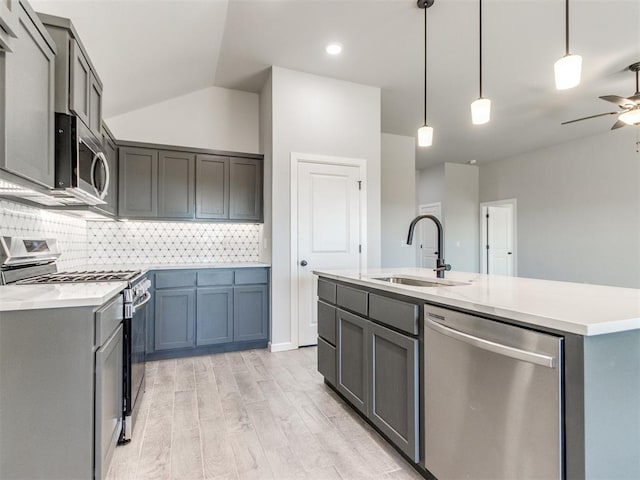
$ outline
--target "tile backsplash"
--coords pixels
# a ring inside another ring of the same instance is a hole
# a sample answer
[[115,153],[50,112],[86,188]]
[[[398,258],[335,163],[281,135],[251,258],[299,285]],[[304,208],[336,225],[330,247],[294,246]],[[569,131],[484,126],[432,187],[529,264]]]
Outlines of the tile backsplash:
[[83,266],[87,259],[87,222],[83,219],[27,206],[4,200],[0,200],[0,235],[39,238],[57,238],[58,246],[62,254],[58,262],[59,268],[68,270]]
[[227,262],[251,262],[260,260],[260,251],[261,225],[253,224],[198,223],[192,222],[99,222],[87,221],[88,241],[88,263],[96,265],[113,263],[120,264],[142,264],[147,263],[160,264]]

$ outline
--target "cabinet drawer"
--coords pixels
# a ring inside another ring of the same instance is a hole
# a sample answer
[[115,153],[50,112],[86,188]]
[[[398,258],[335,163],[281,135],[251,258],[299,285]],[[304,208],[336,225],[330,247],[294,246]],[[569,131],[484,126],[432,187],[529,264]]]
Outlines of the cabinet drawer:
[[335,346],[336,322],[336,308],[321,301],[318,301],[318,335],[331,344]]
[[366,316],[368,312],[368,293],[364,291],[342,285],[338,285],[336,290],[337,304],[346,309],[360,314]]
[[211,271],[197,272],[197,286],[216,286],[233,285],[234,273],[232,270],[213,270]]
[[318,287],[317,289],[318,297],[327,302],[332,304],[336,304],[336,284],[322,279],[318,279]]
[[180,271],[174,272],[161,272],[155,274],[155,289],[170,288],[191,287],[196,285],[196,272],[186,271],[188,272]]
[[418,305],[374,294],[369,295],[369,317],[374,320],[412,335],[417,335],[418,331],[419,309]]
[[95,345],[99,346],[104,344],[123,321],[124,315],[123,297],[120,294],[106,305],[98,310],[95,314]]
[[317,350],[318,358],[318,371],[324,376],[326,381],[334,385],[336,381],[336,351],[335,347],[331,345],[321,338],[318,338],[318,346]]
[[252,284],[263,284],[268,283],[268,271],[265,269],[241,269],[235,271],[235,285]]

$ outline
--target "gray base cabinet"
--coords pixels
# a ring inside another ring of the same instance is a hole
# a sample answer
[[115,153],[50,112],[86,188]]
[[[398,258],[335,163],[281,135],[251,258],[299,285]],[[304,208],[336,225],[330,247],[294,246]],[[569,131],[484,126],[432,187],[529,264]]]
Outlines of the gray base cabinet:
[[352,404],[366,415],[368,404],[368,350],[367,346],[368,340],[368,321],[363,318],[338,309],[337,314],[337,337],[336,342],[337,368],[336,387]]
[[2,0],[0,4],[0,15],[7,16],[6,21],[12,23],[17,37],[11,39],[12,52],[0,52],[0,168],[46,187],[54,187],[54,136],[55,132],[54,113],[55,62],[56,52],[55,44],[38,18],[26,1]]
[[196,343],[198,346],[209,345],[232,342],[234,331],[234,291],[232,287],[218,287],[216,288],[199,288],[197,291],[197,339]]
[[161,350],[190,347],[195,346],[195,306],[196,294],[195,289],[173,289],[169,290],[158,290],[155,294],[155,350]]
[[330,384],[364,415],[403,452],[416,463],[420,461],[419,426],[419,345],[417,328],[419,315],[418,305],[393,298],[384,297],[355,288],[318,279],[318,370]]
[[254,348],[268,341],[269,333],[269,270],[265,268],[169,270],[150,273],[148,277],[153,278],[155,300],[147,328],[147,354],[171,351],[187,354],[191,351],[198,353],[206,351],[206,347],[222,348],[249,345]]
[[258,285],[254,286],[245,286],[235,287],[234,292],[234,333],[233,338],[236,342],[252,340],[266,339],[268,336],[268,289],[266,285]]
[[375,323],[369,322],[368,344],[370,348],[369,357],[371,385],[369,391],[369,419],[397,446],[415,462],[419,461],[419,444],[417,440],[419,429],[417,422],[419,418],[418,347],[418,339],[405,336]]

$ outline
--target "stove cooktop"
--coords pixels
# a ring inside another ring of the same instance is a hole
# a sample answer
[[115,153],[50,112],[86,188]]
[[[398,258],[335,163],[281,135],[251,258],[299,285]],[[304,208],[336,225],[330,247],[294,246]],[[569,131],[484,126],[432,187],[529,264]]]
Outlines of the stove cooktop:
[[89,271],[63,272],[46,274],[28,278],[13,283],[18,285],[37,284],[72,283],[99,282],[118,281],[127,281],[131,280],[140,274],[140,271],[134,271]]

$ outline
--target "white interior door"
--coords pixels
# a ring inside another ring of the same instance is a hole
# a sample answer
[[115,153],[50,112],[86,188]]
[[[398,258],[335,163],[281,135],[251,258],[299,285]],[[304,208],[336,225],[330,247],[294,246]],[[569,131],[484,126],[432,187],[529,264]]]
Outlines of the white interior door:
[[317,269],[359,269],[361,260],[361,220],[360,167],[299,161],[298,166],[297,224],[298,228],[298,346],[317,344],[317,326],[316,293],[317,285],[312,272]]
[[[419,223],[420,243],[418,251],[419,259],[419,266],[426,268],[435,268],[438,255],[437,246],[437,228],[433,221],[423,220]],[[429,214],[434,216],[441,220],[441,203],[434,203],[419,206],[419,214]]]
[[486,254],[485,258],[486,264],[485,268],[487,273],[491,274],[513,276],[514,274],[514,210],[513,205],[509,204],[503,205],[490,205],[486,207],[486,212],[485,216],[486,224]]

